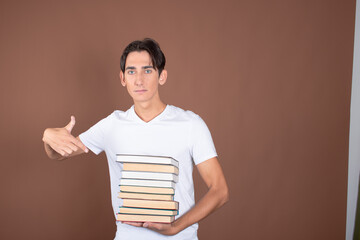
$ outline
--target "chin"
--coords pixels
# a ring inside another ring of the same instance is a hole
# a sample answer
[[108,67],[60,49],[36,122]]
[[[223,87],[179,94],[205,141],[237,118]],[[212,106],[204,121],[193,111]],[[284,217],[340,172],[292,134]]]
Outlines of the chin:
[[133,97],[134,102],[146,102],[151,100],[152,99],[146,98]]

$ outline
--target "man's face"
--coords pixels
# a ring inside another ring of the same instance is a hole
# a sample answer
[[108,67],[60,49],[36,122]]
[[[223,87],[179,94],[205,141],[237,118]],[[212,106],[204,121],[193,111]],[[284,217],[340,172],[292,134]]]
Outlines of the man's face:
[[164,84],[166,80],[166,72],[164,69],[159,77],[158,70],[155,70],[152,63],[150,55],[147,51],[143,51],[139,52],[135,51],[130,53],[129,53],[126,60],[125,71],[120,73],[120,77],[122,85],[127,87],[128,92],[135,102],[148,102],[155,101],[159,99],[158,84]]

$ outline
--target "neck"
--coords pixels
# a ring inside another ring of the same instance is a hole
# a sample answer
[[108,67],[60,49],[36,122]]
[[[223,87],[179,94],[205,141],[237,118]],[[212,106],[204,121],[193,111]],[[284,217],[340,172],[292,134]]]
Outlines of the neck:
[[160,101],[156,103],[142,102],[135,102],[134,105],[134,109],[136,113],[143,121],[148,122],[150,121],[163,112],[166,106],[166,104],[161,101]]

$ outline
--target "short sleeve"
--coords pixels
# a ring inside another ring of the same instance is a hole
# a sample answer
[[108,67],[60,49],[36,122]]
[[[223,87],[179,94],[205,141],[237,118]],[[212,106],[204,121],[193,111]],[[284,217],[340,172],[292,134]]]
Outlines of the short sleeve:
[[200,116],[196,115],[192,125],[191,136],[190,140],[191,146],[191,152],[193,160],[196,165],[209,159],[217,156],[216,150],[213,142],[211,134],[206,124],[201,118]]
[[97,155],[103,151],[105,150],[105,139],[106,129],[108,129],[111,121],[111,115],[109,115],[109,116],[101,120],[86,131],[80,134],[79,137],[81,141],[82,141],[84,145]]

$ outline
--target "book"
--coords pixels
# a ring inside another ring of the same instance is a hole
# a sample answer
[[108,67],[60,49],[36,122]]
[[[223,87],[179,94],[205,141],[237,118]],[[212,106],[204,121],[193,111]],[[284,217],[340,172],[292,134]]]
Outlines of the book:
[[167,194],[174,195],[175,192],[173,188],[167,188],[151,187],[133,186],[127,186],[121,185],[120,187],[120,191],[125,192],[141,193],[158,194]]
[[157,194],[139,193],[138,193],[120,192],[119,191],[118,197],[123,199],[125,198],[140,199],[155,200],[166,200],[170,201],[173,200],[173,195],[167,194]]
[[126,207],[145,208],[157,209],[161,209],[178,210],[178,202],[174,201],[169,201],[155,200],[151,200],[131,199],[122,199],[123,201],[123,206]]
[[179,162],[176,160],[170,157],[158,156],[138,155],[131,155],[121,154],[117,154],[117,162],[126,163],[145,163],[160,164],[164,164],[176,166],[178,168],[179,166]]
[[175,218],[178,213],[179,203],[174,200],[174,192],[176,182],[178,182],[179,162],[170,157],[132,155],[116,154],[117,162],[122,163],[122,170],[120,182],[120,190],[118,197],[122,199],[122,204],[117,215],[117,220],[121,221],[125,221],[146,222],[144,221],[154,222],[171,223]]
[[119,213],[130,214],[148,215],[152,215],[169,216],[174,216],[178,214],[178,211],[176,210],[158,209],[154,209],[138,208],[124,207],[120,207],[119,209]]
[[158,187],[171,188],[175,188],[175,183],[172,181],[153,180],[132,179],[125,179],[121,178],[120,181],[120,185],[136,186],[153,187]]
[[179,171],[180,170],[176,167],[172,165],[155,164],[137,163],[124,163],[123,166],[123,170],[128,171],[135,171],[154,172],[163,172],[172,173],[178,175]]
[[122,178],[125,179],[134,179],[161,180],[166,180],[176,182],[178,181],[178,175],[177,175],[170,173],[149,172],[130,171],[122,171]]
[[140,215],[126,214],[118,213],[117,216],[117,220],[120,221],[125,221],[144,222],[151,222],[166,223],[170,223],[174,221],[175,217],[173,216],[166,216],[148,215]]

